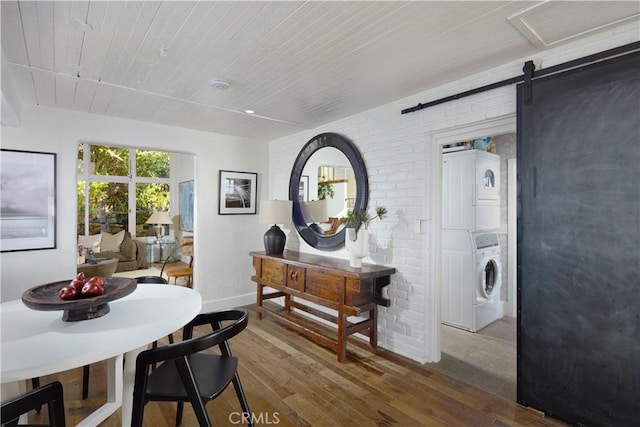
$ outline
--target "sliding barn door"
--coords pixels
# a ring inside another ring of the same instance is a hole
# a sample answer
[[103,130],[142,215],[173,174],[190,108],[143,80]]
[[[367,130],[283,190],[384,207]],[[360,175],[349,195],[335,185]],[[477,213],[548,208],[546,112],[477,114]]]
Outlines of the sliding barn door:
[[593,426],[640,426],[640,62],[636,54],[533,81],[530,103],[524,84],[518,87],[518,172],[519,176],[518,237],[518,402],[574,424]]

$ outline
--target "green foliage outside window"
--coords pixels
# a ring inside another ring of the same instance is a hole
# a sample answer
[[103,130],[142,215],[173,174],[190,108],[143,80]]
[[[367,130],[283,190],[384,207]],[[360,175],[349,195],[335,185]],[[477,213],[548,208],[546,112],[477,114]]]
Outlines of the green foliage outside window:
[[[146,221],[154,210],[163,210],[168,211],[170,198],[169,185],[165,183],[145,183],[137,182],[135,186],[135,207],[129,207],[129,186],[127,182],[108,182],[114,177],[124,178],[128,182],[133,172],[129,169],[129,149],[125,148],[91,145],[90,158],[90,175],[94,175],[89,182],[89,212],[90,234],[99,233],[101,228],[114,232],[127,228],[129,212],[135,210],[136,235],[143,235],[147,226]],[[136,177],[155,178],[169,178],[170,172],[170,154],[166,152],[143,150],[135,150],[136,165],[135,170]],[[84,235],[85,189],[84,180],[79,180],[77,184],[78,196],[78,232]],[[79,145],[78,162],[81,164],[85,145]],[[99,176],[104,176],[106,181],[99,181]],[[84,169],[79,165],[79,172]]]

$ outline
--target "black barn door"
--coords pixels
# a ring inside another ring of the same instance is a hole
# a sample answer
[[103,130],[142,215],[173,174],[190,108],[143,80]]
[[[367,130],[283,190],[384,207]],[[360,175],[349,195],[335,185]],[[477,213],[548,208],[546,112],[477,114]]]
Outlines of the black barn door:
[[519,187],[518,226],[518,402],[574,424],[594,426],[640,426],[640,62],[637,54],[533,81],[531,103],[525,106],[524,85],[518,85],[518,139],[517,144]]

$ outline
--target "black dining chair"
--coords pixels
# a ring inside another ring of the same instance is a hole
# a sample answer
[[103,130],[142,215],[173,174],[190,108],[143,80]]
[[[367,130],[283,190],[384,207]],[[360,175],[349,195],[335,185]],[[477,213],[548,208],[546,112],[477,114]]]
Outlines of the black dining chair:
[[[83,400],[87,399],[88,395],[89,378],[90,372],[90,365],[84,365],[83,368],[82,391],[82,398]],[[36,389],[36,388],[40,387],[40,377],[35,377],[31,379],[32,389]],[[42,409],[39,407],[35,407],[36,411],[38,412]]]
[[[83,368],[82,396],[83,400],[87,399],[88,395],[89,380],[90,374],[90,365],[85,365]],[[164,284],[168,284],[168,281],[162,277],[158,276],[141,276],[135,278],[138,283],[149,283]],[[32,379],[33,389],[39,385],[39,378]],[[169,333],[169,341],[173,344],[173,335]],[[154,341],[152,346],[157,347],[157,341]]]
[[[176,417],[176,426],[181,425],[184,402],[190,402],[193,408],[200,426],[212,426],[204,404],[219,396],[229,384],[233,384],[248,426],[254,425],[237,369],[239,360],[232,355],[227,341],[245,329],[248,323],[248,313],[244,310],[235,309],[224,311],[201,314],[184,327],[183,341],[166,346],[144,351],[138,355],[136,362],[135,380],[133,394],[132,427],[142,427],[145,404],[151,401],[165,401],[178,402]],[[194,326],[210,324],[213,331],[203,336],[192,338]],[[221,354],[201,353],[217,345]],[[150,365],[162,362],[154,371],[150,372]]]
[[53,427],[65,427],[65,419],[63,393],[63,388],[59,380],[51,383],[37,388],[15,397],[2,401],[0,410],[1,414],[0,417],[2,427],[18,426],[20,416],[46,404],[48,408],[49,421],[49,425]]

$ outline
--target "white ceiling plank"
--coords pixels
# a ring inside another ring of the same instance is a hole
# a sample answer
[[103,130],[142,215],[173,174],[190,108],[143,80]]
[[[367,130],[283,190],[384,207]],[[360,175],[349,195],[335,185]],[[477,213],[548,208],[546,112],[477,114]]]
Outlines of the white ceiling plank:
[[66,2],[62,1],[60,2],[53,2],[54,12],[54,49],[55,71],[65,73],[71,75],[77,75],[79,66],[84,36],[84,32],[82,24],[86,22],[89,5],[89,1],[80,1]]
[[32,69],[32,74],[36,95],[37,104],[42,106],[55,107],[56,98],[55,93],[55,77],[53,74],[36,69]]
[[1,1],[0,7],[2,50],[6,61],[14,63],[27,64],[29,63],[25,41],[25,36],[22,27],[22,19],[18,2]]
[[191,56],[197,55],[199,43],[206,44],[208,39],[208,33],[212,28],[218,18],[218,10],[222,7],[230,7],[229,3],[213,2],[198,2],[191,14],[187,16],[172,40],[165,47],[167,55],[160,60],[151,74],[147,76],[142,88],[149,90],[153,88],[159,88],[162,93],[169,94],[174,93],[175,82],[180,80],[180,76],[186,74],[184,70],[189,68],[192,61]]
[[37,32],[39,39],[38,45],[40,65],[43,69],[50,70],[54,70],[53,39],[54,41],[54,23],[53,2],[37,2],[37,10],[38,24]]
[[76,103],[74,103],[77,84],[77,79],[71,76],[66,76],[58,73],[55,77],[55,105],[61,108],[70,109],[74,109]]
[[102,84],[98,84],[92,99],[91,102],[90,109],[87,111],[94,114],[108,115],[109,107],[117,89],[111,86],[104,85]]
[[[38,3],[34,2],[26,2],[24,1],[19,3],[21,17],[29,63],[27,64],[39,68],[44,68],[40,45],[40,34],[38,14]],[[43,32],[46,31],[43,27]]]
[[73,103],[75,111],[76,110],[85,112],[90,111],[91,106],[95,96],[97,90],[98,84],[94,82],[81,79],[76,79],[76,89],[74,98]]
[[120,11],[124,9],[124,2],[91,2],[88,9],[87,18],[87,23],[91,26],[92,30],[85,33],[81,52],[78,72],[80,76],[95,80],[100,80],[100,73],[108,56],[114,29],[117,25],[120,18]]
[[138,52],[131,63],[124,79],[126,81],[136,81],[135,87],[142,87],[145,81],[161,61],[164,56],[168,55],[168,50],[167,46],[169,46],[186,19],[190,16],[197,3],[187,2],[166,2],[162,4],[146,32],[142,41]]
[[121,15],[120,21],[114,37],[109,60],[105,65],[100,79],[112,83],[135,87],[135,81],[125,81],[124,78],[128,69],[138,53],[142,41],[162,2],[125,2],[125,9]]

